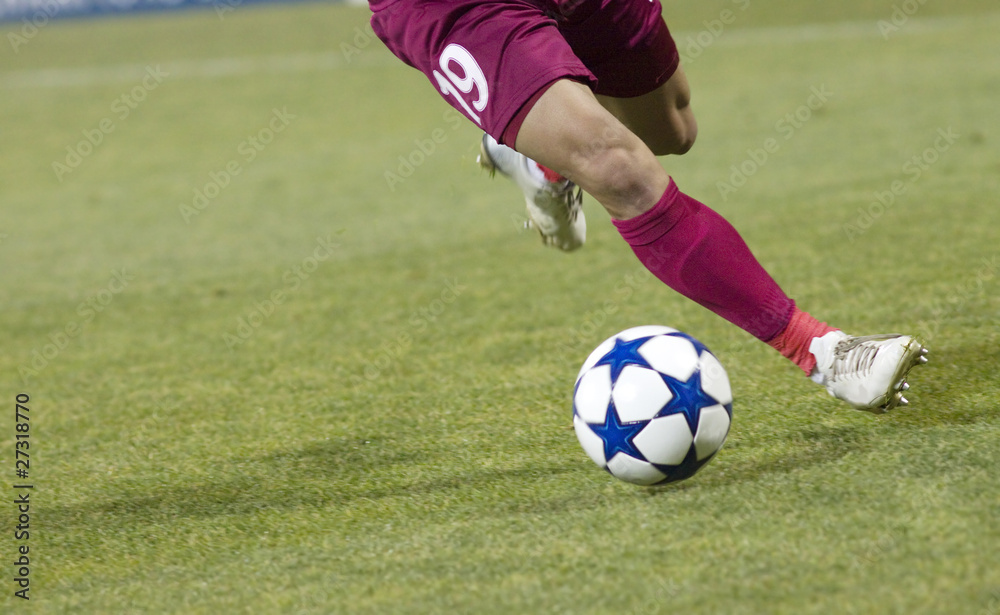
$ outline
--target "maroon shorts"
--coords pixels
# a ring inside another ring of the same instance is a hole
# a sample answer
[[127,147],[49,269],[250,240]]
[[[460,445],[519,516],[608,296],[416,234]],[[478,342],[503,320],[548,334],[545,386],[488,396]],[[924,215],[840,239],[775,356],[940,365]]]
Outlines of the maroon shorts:
[[672,76],[679,64],[678,52],[661,14],[660,0],[371,0],[373,30],[395,55],[409,65],[423,71],[449,103],[492,136],[510,145],[531,104],[546,86],[565,77],[586,83],[598,94],[619,97],[636,97],[655,90]]

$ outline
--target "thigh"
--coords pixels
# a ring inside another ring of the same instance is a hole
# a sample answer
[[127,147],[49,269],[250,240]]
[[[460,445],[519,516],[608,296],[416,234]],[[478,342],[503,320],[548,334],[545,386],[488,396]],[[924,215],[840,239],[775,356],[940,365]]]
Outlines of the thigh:
[[372,19],[373,30],[397,57],[424,73],[446,101],[496,139],[501,140],[505,129],[521,108],[543,87],[561,78],[569,78],[593,85],[595,77],[575,54],[556,26],[556,22],[540,3],[529,0],[401,0],[374,11]]
[[599,102],[646,143],[649,148],[657,155],[682,154],[688,151],[693,144],[697,134],[697,125],[690,103],[690,87],[683,69],[679,65],[668,81],[651,92],[640,96],[625,98],[598,95]]
[[570,80],[559,80],[543,94],[527,115],[517,138],[517,149],[527,156],[569,178],[590,194],[616,219],[627,219],[643,213],[662,196],[669,182],[669,176],[645,144],[602,106],[586,86]]

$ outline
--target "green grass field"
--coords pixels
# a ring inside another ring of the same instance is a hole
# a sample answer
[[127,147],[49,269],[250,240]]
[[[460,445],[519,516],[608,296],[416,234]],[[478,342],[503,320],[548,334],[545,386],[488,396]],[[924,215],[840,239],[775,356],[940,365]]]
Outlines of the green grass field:
[[[1000,489],[997,485],[1000,383],[1000,165],[997,102],[1000,98],[1000,14],[994,0],[906,4],[917,14],[895,16],[892,2],[770,3],[717,1],[667,4],[668,20],[686,60],[701,134],[690,155],[662,160],[681,187],[730,218],[784,289],[815,315],[853,332],[918,332],[931,349],[932,363],[912,374],[911,406],[880,418],[839,405],[766,346],[660,285],[641,267],[594,200],[588,200],[589,245],[570,256],[543,248],[524,221],[518,190],[476,170],[477,129],[456,119],[422,75],[398,62],[366,32],[366,9],[312,4],[48,23],[27,39],[19,22],[4,24],[0,66],[0,392],[4,408],[0,426],[0,611],[7,613],[742,613],[1000,614]],[[596,343],[623,328],[654,323],[679,327],[709,344],[727,368],[736,398],[729,442],[710,466],[685,483],[660,490],[617,482],[587,460],[571,429],[571,390],[578,367]],[[15,541],[15,399],[30,395],[30,539]],[[30,603],[16,597],[16,547],[30,546]],[[733,12],[721,32],[708,30],[725,9]],[[753,162],[770,138],[767,162]]]

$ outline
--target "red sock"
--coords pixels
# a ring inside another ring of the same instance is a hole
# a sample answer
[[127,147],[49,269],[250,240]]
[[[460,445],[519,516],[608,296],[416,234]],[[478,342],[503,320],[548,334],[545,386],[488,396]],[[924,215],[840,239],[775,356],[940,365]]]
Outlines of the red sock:
[[542,171],[543,175],[547,181],[555,183],[560,182],[566,179],[566,178],[557,172],[543,165],[536,163],[540,171]]
[[666,285],[764,341],[770,340],[786,329],[793,312],[794,301],[788,297],[757,261],[736,230],[722,217],[696,200],[680,192],[673,180],[658,203],[650,210],[633,219],[612,221],[643,264]]
[[795,307],[793,315],[786,328],[778,335],[767,342],[771,346],[802,369],[809,376],[816,364],[816,358],[809,350],[812,339],[822,336],[837,329],[817,320],[809,314]]

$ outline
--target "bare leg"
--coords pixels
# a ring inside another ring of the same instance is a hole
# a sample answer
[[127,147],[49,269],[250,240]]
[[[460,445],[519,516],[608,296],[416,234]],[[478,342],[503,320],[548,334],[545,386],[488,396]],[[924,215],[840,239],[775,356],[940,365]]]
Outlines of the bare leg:
[[547,90],[527,115],[517,138],[517,149],[525,155],[573,180],[602,204],[615,220],[615,225],[644,265],[667,285],[765,341],[772,339],[785,328],[791,318],[794,304],[762,268],[734,228],[717,213],[679,190],[646,144],[600,104],[585,85],[563,79]]
[[[666,285],[768,343],[825,386],[832,395],[866,411],[882,412],[907,403],[902,394],[910,368],[926,361],[921,344],[909,336],[850,337],[798,309],[754,257],[735,229],[718,214],[678,189],[656,159],[652,151],[686,151],[694,137],[693,115],[688,105],[666,108],[665,115],[643,119],[640,112],[644,108],[665,110],[653,96],[607,101],[625,122],[601,105],[586,86],[562,79],[546,91],[529,112],[517,137],[517,149],[540,163],[567,176],[595,197],[612,216],[616,227],[642,263]],[[672,90],[666,85],[652,94],[666,95]],[[630,124],[644,134],[638,135],[628,128]]]
[[594,197],[615,219],[628,219],[648,211],[660,199],[671,180],[647,145],[611,113],[602,106],[587,86],[571,80],[560,80],[550,87],[529,112],[518,133],[516,149],[525,155],[569,178]]
[[690,103],[691,96],[689,84],[683,69],[679,66],[673,76],[664,84],[649,94],[632,98],[616,98],[605,96],[597,96],[598,101],[643,141],[658,156],[670,154],[684,154],[692,147],[697,135],[697,125]]

